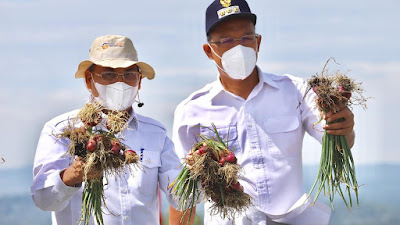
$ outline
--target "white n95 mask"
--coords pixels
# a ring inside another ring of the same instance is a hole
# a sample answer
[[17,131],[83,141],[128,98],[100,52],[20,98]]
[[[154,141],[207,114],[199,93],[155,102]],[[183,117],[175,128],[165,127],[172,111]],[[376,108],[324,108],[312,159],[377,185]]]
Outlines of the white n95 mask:
[[124,110],[132,106],[135,101],[136,96],[138,91],[138,86],[133,87],[123,82],[118,82],[108,85],[102,85],[98,83],[94,82],[96,88],[100,96],[94,98],[100,103],[100,104],[106,108],[119,111]]
[[216,62],[216,66],[225,72],[233,79],[239,79],[243,80],[249,76],[255,68],[257,60],[256,51],[250,47],[246,47],[242,45],[237,45],[224,53],[221,57],[215,52],[211,46],[210,47],[214,53],[221,59],[221,63],[223,68],[219,67]]

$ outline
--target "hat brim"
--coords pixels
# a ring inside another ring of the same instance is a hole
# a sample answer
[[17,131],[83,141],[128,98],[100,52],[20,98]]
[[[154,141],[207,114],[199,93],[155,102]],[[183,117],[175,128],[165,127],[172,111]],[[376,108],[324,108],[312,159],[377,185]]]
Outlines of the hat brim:
[[226,16],[219,20],[208,28],[207,33],[207,35],[217,26],[223,22],[229,19],[236,18],[246,18],[252,21],[255,26],[257,20],[257,16],[256,15],[252,13],[242,12],[243,13],[233,14]]
[[87,60],[83,61],[79,64],[77,72],[75,74],[75,78],[84,78],[86,70],[93,64],[95,64],[103,67],[118,68],[125,68],[129,67],[133,65],[137,65],[140,68],[142,76],[147,78],[150,80],[154,78],[155,76],[155,72],[153,68],[148,64],[144,62],[139,61],[121,60],[106,60],[96,61]]

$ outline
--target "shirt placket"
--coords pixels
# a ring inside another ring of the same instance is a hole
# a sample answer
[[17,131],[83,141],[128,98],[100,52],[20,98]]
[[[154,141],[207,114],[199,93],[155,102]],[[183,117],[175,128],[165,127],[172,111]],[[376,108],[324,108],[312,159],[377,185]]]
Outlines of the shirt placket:
[[260,145],[259,137],[257,131],[257,126],[255,121],[253,118],[251,111],[251,107],[250,103],[245,105],[249,105],[245,111],[245,121],[247,136],[247,140],[250,147],[250,155],[252,162],[253,167],[252,171],[254,171],[255,180],[255,184],[257,189],[258,199],[258,205],[263,208],[267,208],[267,202],[269,198],[268,193],[269,195],[268,189],[266,172],[265,171],[265,161]]
[[127,224],[131,224],[130,220],[132,219],[129,217],[130,213],[130,205],[129,201],[130,201],[129,195],[129,191],[128,186],[126,174],[124,179],[119,179],[120,183],[120,190],[121,204],[121,208],[122,224],[127,225]]

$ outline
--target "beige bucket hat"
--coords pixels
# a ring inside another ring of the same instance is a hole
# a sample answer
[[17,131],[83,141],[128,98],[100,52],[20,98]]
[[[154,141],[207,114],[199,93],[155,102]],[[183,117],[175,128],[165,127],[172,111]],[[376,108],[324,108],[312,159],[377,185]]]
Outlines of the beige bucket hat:
[[95,64],[103,67],[120,68],[126,68],[136,64],[141,70],[142,76],[146,77],[149,79],[153,79],[155,75],[154,69],[149,65],[147,63],[138,61],[137,52],[132,42],[128,37],[116,35],[109,35],[105,36],[102,36],[95,39],[92,44],[89,53],[89,59],[81,62],[78,67],[78,69],[75,74],[75,78],[85,78],[85,71],[93,64]]

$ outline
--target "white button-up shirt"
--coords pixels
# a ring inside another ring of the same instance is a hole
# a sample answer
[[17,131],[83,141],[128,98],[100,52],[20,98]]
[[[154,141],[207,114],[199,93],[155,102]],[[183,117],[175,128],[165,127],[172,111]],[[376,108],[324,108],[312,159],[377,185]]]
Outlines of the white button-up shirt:
[[[124,143],[140,155],[140,168],[132,166],[133,170],[132,174],[127,170],[121,177],[113,176],[104,181],[104,192],[107,208],[103,207],[103,214],[104,224],[121,225],[152,225],[159,224],[159,203],[158,186],[166,193],[169,203],[176,208],[176,204],[173,198],[166,189],[169,182],[174,180],[180,171],[179,167],[180,161],[175,153],[173,144],[166,134],[166,129],[158,122],[147,117],[132,113],[129,123],[130,129],[123,131]],[[34,177],[31,188],[32,197],[36,206],[46,211],[52,211],[52,225],[72,225],[77,223],[81,215],[81,208],[83,187],[70,187],[65,185],[60,177],[60,172],[70,166],[73,160],[67,152],[68,140],[63,138],[57,142],[53,135],[61,132],[76,115],[78,111],[74,111],[57,117],[46,123],[42,131],[37,148],[33,169]],[[92,215],[89,224],[94,224]]]
[[[282,223],[297,224],[327,224],[330,216],[330,208],[318,203],[306,209],[296,210],[289,215],[283,216],[304,194],[302,170],[302,144],[305,131],[318,140],[322,141],[322,133],[312,128],[312,124],[316,122],[318,113],[314,106],[314,93],[310,92],[299,107],[297,107],[305,92],[307,87],[303,79],[287,75],[281,76],[263,73],[258,67],[259,81],[246,100],[224,89],[219,79],[192,94],[176,108],[173,132],[173,139],[179,158],[185,157],[196,141],[195,134],[212,135],[209,130],[201,127],[206,126],[210,127],[212,122],[216,125],[220,134],[225,138],[229,132],[228,144],[237,157],[239,163],[243,168],[242,184],[245,191],[252,196],[255,207],[236,219],[236,224],[269,224],[270,218]],[[208,215],[208,203],[205,203],[205,224],[231,224],[230,221]],[[317,126],[318,130],[323,129]]]

